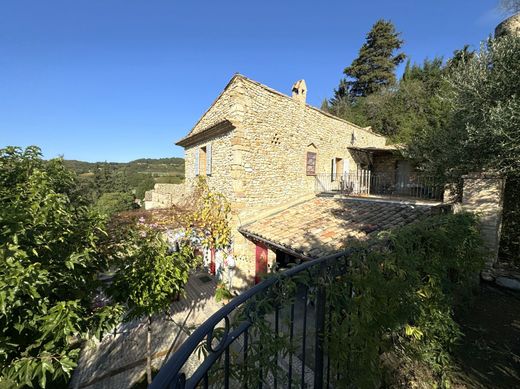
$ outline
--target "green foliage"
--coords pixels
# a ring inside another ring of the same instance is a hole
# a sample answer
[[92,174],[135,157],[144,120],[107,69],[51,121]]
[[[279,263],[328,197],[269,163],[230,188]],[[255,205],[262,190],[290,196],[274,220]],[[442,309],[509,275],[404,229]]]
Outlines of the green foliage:
[[[199,176],[196,190],[194,195],[195,203],[193,211],[188,214],[184,222],[188,230],[188,236],[195,232],[199,232],[204,245],[217,249],[225,248],[230,244],[231,234],[231,230],[229,222],[231,209],[229,202],[223,194],[216,192],[210,190],[205,177]],[[196,227],[198,231],[192,231],[192,227]]]
[[133,195],[128,193],[120,192],[108,192],[102,194],[97,201],[95,205],[95,209],[102,214],[107,215],[111,215],[115,213],[130,210],[136,208]]
[[233,298],[233,294],[231,292],[226,286],[224,283],[219,283],[215,291],[215,299],[218,303],[219,302],[232,299]]
[[451,70],[456,70],[460,66],[464,66],[464,62],[465,63],[470,60],[475,56],[475,52],[469,49],[469,45],[466,44],[462,49],[455,50],[452,57],[447,62],[447,66],[451,72]]
[[440,57],[432,60],[425,60],[422,65],[408,63],[402,78],[396,86],[389,88],[383,88],[365,97],[359,97],[352,101],[342,101],[331,108],[332,113],[363,126],[370,126],[377,132],[390,137],[395,142],[408,143],[414,137],[417,132],[431,132],[446,126],[450,116],[449,105],[441,98],[446,88],[446,84],[443,78],[444,74],[448,71]]
[[174,297],[182,293],[188,279],[190,264],[193,258],[193,252],[189,246],[183,246],[181,251],[170,253],[169,248],[161,232],[147,227],[142,226],[138,229],[133,227],[126,236],[125,248],[118,247],[120,267],[114,278],[111,290],[115,300],[127,305],[126,320],[132,320],[166,312],[170,306]]
[[103,193],[118,192],[133,193],[136,197],[140,199],[144,198],[145,191],[153,189],[154,183],[178,183],[182,182],[184,175],[184,160],[181,158],[162,158],[160,159],[140,159],[126,163],[116,163],[110,162],[94,163],[72,160],[64,160],[65,165],[72,170],[78,175],[78,182],[81,187],[78,191],[85,200],[90,204],[94,204]]
[[126,310],[124,320],[129,321],[135,319],[147,318],[147,362],[146,367],[148,385],[152,379],[152,370],[151,365],[152,355],[152,319],[153,315],[168,313],[170,307],[174,298],[181,295],[188,280],[190,267],[193,263],[193,252],[190,246],[183,246],[180,251],[170,253],[169,248],[162,233],[141,223],[138,227],[130,225],[126,234],[124,243],[118,246],[116,254],[119,258],[119,269],[114,278],[110,291],[114,299],[125,306]]
[[[340,384],[352,383],[359,388],[375,388],[382,380],[381,354],[389,352],[397,353],[402,360],[418,361],[427,364],[442,387],[449,384],[451,361],[450,352],[461,333],[453,318],[453,308],[456,302],[467,296],[478,281],[478,274],[483,265],[483,254],[475,217],[465,214],[434,216],[385,234],[350,258],[350,265],[346,275],[329,281],[327,288],[328,298],[333,311],[330,326],[333,330],[328,339],[328,348],[335,365],[342,367]],[[346,294],[345,290],[352,292],[352,299]]]
[[413,156],[420,160],[425,168],[433,172],[447,175],[455,179],[468,172],[483,170],[492,170],[507,174],[520,172],[520,95],[520,37],[508,36],[494,40],[489,40],[480,52],[467,60],[463,60],[459,66],[451,71],[447,79],[450,93],[446,95],[454,116],[446,126],[419,133],[410,144]]
[[[418,366],[430,372],[435,387],[449,387],[452,366],[451,351],[460,336],[460,330],[453,317],[453,307],[466,301],[478,281],[478,275],[483,265],[483,252],[475,218],[467,214],[434,216],[387,233],[354,248],[351,254],[328,263],[322,272],[317,266],[288,279],[282,274],[271,275],[277,279],[271,288],[256,296],[242,306],[237,313],[232,328],[236,328],[246,321],[251,323],[246,363],[237,355],[231,353],[231,371],[237,381],[249,386],[258,385],[259,376],[268,385],[268,377],[277,377],[281,386],[287,385],[287,371],[281,367],[292,353],[298,355],[303,340],[297,330],[291,342],[289,331],[290,306],[301,298],[303,291],[307,290],[308,309],[323,302],[317,300],[317,290],[323,288],[326,295],[325,333],[322,335],[326,354],[330,359],[330,371],[331,387],[374,388],[392,384],[383,380],[383,372],[388,368],[392,369],[388,375],[394,378],[402,374],[402,368],[408,366],[411,371]],[[219,360],[211,372],[215,386],[222,377],[223,361]],[[388,366],[385,362],[387,355],[395,355],[400,363],[396,366]],[[274,329],[274,311],[279,311],[279,332]],[[400,381],[400,387],[413,387],[410,382]],[[293,376],[293,383],[300,388],[301,383]],[[205,341],[199,350],[207,353]],[[306,335],[313,334],[308,327]],[[314,340],[307,339],[309,347]]]
[[155,182],[158,183],[177,184],[181,184],[184,180],[184,179],[182,175],[170,175],[166,176],[159,176],[155,178]]
[[390,21],[378,20],[373,26],[367,35],[366,40],[359,52],[359,56],[354,60],[350,66],[344,69],[344,74],[352,81],[346,80],[341,82],[336,94],[340,98],[344,95],[352,98],[369,95],[384,87],[392,86],[395,82],[395,68],[404,60],[405,56],[402,52],[394,55],[395,51],[400,49],[403,43],[395,29],[394,25]]
[[506,175],[506,201],[504,209],[504,226],[502,238],[501,255],[504,259],[517,261],[520,244],[520,229],[517,221],[520,210],[518,203],[520,168],[520,95],[520,36],[506,36],[495,39],[490,39],[481,48],[480,52],[472,55],[461,55],[457,64],[452,65],[446,76],[447,89],[444,97],[448,104],[450,111],[449,119],[444,126],[432,126],[416,132],[409,145],[410,155],[419,162],[423,169],[448,181],[459,182],[462,175],[476,171],[493,171]]
[[155,182],[154,178],[150,175],[138,173],[130,177],[133,179],[129,179],[129,183],[131,187],[135,188],[135,197],[138,199],[144,199],[145,195],[145,192],[153,189],[156,181]]
[[119,307],[93,307],[91,302],[99,286],[96,273],[105,265],[97,256],[97,241],[103,230],[101,219],[87,208],[72,201],[75,188],[74,175],[66,169],[60,159],[44,161],[38,148],[30,147],[24,150],[12,147],[0,150],[0,367],[0,383],[17,386],[32,385],[46,386],[51,381],[62,380],[70,375],[79,354],[80,340],[94,334],[99,336],[114,325],[118,315]]

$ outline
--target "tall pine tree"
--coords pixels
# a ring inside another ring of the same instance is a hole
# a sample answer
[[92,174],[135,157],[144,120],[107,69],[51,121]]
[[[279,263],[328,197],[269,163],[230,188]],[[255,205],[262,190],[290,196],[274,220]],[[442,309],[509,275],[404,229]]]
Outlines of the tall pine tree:
[[396,82],[395,69],[406,57],[404,53],[393,54],[400,49],[403,43],[392,22],[381,19],[377,21],[367,35],[366,41],[360,49],[358,58],[355,59],[350,66],[344,69],[344,73],[348,79],[340,81],[340,87],[335,94],[341,94],[346,93],[351,98],[366,96],[371,94],[386,86],[392,85]]

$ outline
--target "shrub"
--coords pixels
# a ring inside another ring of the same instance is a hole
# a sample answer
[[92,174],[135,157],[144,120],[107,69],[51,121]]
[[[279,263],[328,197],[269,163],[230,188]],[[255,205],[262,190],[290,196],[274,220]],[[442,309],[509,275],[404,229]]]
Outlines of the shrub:
[[233,298],[233,294],[231,292],[226,286],[227,285],[223,283],[219,283],[217,286],[215,293],[215,298],[216,302],[221,302],[232,299]]
[[[484,263],[480,237],[475,217],[467,214],[433,216],[401,228],[380,235],[365,244],[358,244],[347,256],[318,264],[292,277],[287,277],[282,273],[272,274],[276,279],[271,287],[244,303],[235,314],[232,326],[234,330],[250,321],[246,362],[239,355],[231,354],[232,372],[243,386],[256,386],[260,377],[267,386],[271,383],[269,377],[276,377],[281,386],[288,385],[288,371],[280,358],[291,358],[290,354],[299,355],[302,340],[296,327],[295,334],[290,331],[290,322],[301,320],[291,318],[292,304],[303,303],[315,307],[325,304],[325,332],[319,335],[325,348],[325,361],[324,374],[331,387],[345,388],[416,387],[419,381],[423,387],[449,387],[452,365],[451,352],[461,333],[454,319],[454,307],[466,301],[478,280],[478,274]],[[209,376],[216,382],[224,379],[225,365],[221,359],[212,366]],[[209,353],[205,339],[196,350]],[[312,341],[313,330],[308,328],[307,333],[307,348]],[[279,329],[273,321],[276,310],[279,314]],[[299,378],[293,372],[293,384],[300,386]],[[220,331],[214,338],[220,341],[223,335]],[[324,289],[325,302],[319,297]],[[307,362],[314,355],[311,348]]]
[[102,214],[107,215],[111,215],[115,213],[126,211],[136,208],[137,205],[135,204],[133,195],[128,193],[120,192],[111,192],[107,193],[104,193],[100,196],[95,205],[95,209]]
[[333,330],[328,335],[328,349],[335,366],[341,366],[339,385],[353,382],[357,388],[371,388],[380,385],[382,378],[382,356],[386,353],[395,353],[402,360],[417,361],[427,366],[438,383],[445,386],[449,383],[451,362],[450,352],[460,336],[460,330],[453,317],[453,307],[467,295],[478,280],[478,274],[483,265],[483,255],[475,217],[465,214],[435,216],[384,234],[368,245],[360,248],[350,259],[350,267],[344,275],[331,281],[327,291],[332,313],[330,326]]

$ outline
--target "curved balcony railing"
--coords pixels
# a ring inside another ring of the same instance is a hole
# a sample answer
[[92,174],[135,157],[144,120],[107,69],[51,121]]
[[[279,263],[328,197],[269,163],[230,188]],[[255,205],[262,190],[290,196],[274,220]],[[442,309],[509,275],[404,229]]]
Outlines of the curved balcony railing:
[[[334,386],[335,380],[340,379],[341,371],[331,360],[327,350],[327,338],[330,331],[328,318],[332,307],[327,298],[327,286],[341,275],[346,273],[351,250],[297,265],[281,273],[273,275],[235,298],[209,318],[192,333],[161,369],[151,385],[151,389],[168,388],[238,388],[257,387],[274,388],[283,387],[320,388]],[[352,291],[346,286],[345,297],[349,299]]]

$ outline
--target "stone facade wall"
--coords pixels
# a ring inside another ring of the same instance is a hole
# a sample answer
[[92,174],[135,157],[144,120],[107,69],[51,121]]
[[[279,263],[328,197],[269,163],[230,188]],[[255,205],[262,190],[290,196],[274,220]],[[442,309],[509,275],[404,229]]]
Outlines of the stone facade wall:
[[206,111],[193,128],[188,135],[196,134],[225,120],[228,120],[232,122],[239,122],[243,119],[244,109],[240,97],[243,94],[241,82],[233,82],[238,79],[236,75],[228,84],[222,93],[217,98],[209,109]]
[[189,185],[194,179],[195,150],[212,141],[212,176],[207,178],[210,187],[223,193],[236,205],[242,219],[252,219],[259,209],[277,206],[298,197],[314,193],[315,187],[315,176],[306,176],[306,154],[310,146],[317,154],[316,174],[331,175],[331,159],[342,158],[352,172],[356,170],[356,164],[348,150],[348,146],[383,146],[386,142],[385,138],[324,113],[301,102],[242,77],[237,77],[222,94],[220,98],[195,127],[191,134],[196,133],[225,119],[236,123],[236,129],[228,134],[187,147],[185,151],[186,165],[186,179]]
[[463,194],[461,208],[465,211],[477,214],[480,220],[480,225],[482,237],[489,252],[486,263],[487,268],[491,268],[497,262],[502,219],[503,199],[505,180],[499,176],[493,174],[475,173],[463,177]]
[[144,199],[145,203],[147,201],[152,201],[152,199],[153,189],[151,190],[149,190],[145,192]]
[[231,169],[233,160],[232,145],[233,133],[231,132],[211,138],[210,138],[186,148],[185,153],[185,180],[187,187],[193,187],[196,182],[195,167],[195,156],[196,150],[206,146],[211,142],[211,160],[212,162],[211,175],[206,176],[209,188],[214,191],[220,192],[226,196],[230,202],[234,201],[235,196],[232,183],[231,174]]
[[242,163],[238,166],[235,178],[240,189],[236,199],[244,204],[243,218],[252,219],[258,208],[272,207],[315,192],[315,176],[306,176],[306,154],[310,145],[317,154],[316,163],[316,174],[329,177],[331,170],[331,162],[333,158],[342,158],[352,172],[356,169],[356,165],[348,149],[349,146],[381,146],[386,143],[386,139],[354,125],[328,115],[297,100],[259,85],[246,79],[243,87],[245,112],[241,127],[240,136],[237,140],[242,146],[239,159]]

